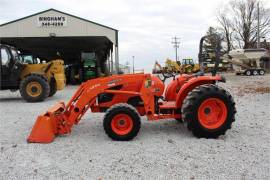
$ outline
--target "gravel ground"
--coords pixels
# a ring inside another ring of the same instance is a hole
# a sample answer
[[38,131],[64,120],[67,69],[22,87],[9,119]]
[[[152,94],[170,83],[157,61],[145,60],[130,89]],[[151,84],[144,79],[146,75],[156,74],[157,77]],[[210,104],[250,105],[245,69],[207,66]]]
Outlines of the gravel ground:
[[227,84],[220,84],[228,89],[235,99],[238,113],[232,129],[218,139],[200,139],[193,137],[184,125],[173,120],[166,120],[155,122],[147,122],[145,117],[142,118],[142,127],[140,132],[134,140],[129,142],[115,142],[108,138],[104,132],[102,124],[103,114],[86,113],[79,125],[74,127],[71,135],[56,138],[52,144],[26,144],[26,139],[38,114],[42,113],[57,101],[69,99],[77,87],[69,86],[63,91],[41,103],[27,103],[22,100],[18,92],[0,91],[0,179],[122,179],[266,179],[270,179],[270,118],[270,90],[270,75],[253,77],[237,76],[230,74],[224,74],[227,78]]

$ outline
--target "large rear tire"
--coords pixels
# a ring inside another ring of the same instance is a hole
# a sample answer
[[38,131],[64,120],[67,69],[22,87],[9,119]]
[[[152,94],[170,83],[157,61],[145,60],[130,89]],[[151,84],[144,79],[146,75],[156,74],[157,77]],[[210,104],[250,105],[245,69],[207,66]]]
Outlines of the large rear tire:
[[140,129],[141,124],[140,117],[140,116],[137,111],[134,107],[128,104],[122,103],[120,103],[113,106],[109,109],[107,111],[104,117],[103,126],[106,133],[111,139],[118,141],[127,141],[131,140],[135,137],[136,137]]
[[53,77],[50,82],[50,88],[49,97],[52,97],[57,91],[57,86],[56,81]]
[[182,108],[182,116],[184,121],[187,122],[188,129],[197,137],[201,138],[216,138],[221,135],[224,135],[227,130],[230,129],[232,124],[235,120],[235,115],[236,111],[235,107],[235,103],[231,95],[226,91],[220,87],[213,85],[201,85],[190,92],[184,101]]
[[29,102],[38,102],[42,101],[49,96],[50,88],[48,81],[41,75],[35,74],[31,74],[21,81],[20,86],[20,93],[23,98],[24,99]]

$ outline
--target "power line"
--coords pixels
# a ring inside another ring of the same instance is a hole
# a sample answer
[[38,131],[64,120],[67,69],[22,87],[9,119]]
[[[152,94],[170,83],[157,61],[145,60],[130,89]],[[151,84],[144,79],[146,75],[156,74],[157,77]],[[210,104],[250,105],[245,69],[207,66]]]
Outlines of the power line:
[[175,59],[177,62],[178,58],[178,50],[180,42],[180,38],[177,38],[176,36],[171,39],[173,39],[172,43],[174,48],[175,48]]

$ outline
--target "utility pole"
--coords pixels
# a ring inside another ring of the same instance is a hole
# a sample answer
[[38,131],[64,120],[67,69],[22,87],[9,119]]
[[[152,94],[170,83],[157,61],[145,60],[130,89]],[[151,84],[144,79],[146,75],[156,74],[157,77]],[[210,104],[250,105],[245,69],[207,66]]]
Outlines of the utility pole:
[[132,64],[133,70],[133,75],[135,73],[134,60],[135,56],[132,56],[132,62],[133,66]]
[[172,43],[174,48],[175,48],[175,61],[179,60],[178,59],[178,53],[177,52],[179,47],[180,41],[179,40],[181,39],[176,37],[176,36],[171,39],[173,39]]
[[257,7],[257,12],[258,10],[257,14],[258,12],[257,17],[258,15],[257,19],[258,17],[257,22],[257,49],[261,48],[260,47],[260,11],[259,2],[258,0]]

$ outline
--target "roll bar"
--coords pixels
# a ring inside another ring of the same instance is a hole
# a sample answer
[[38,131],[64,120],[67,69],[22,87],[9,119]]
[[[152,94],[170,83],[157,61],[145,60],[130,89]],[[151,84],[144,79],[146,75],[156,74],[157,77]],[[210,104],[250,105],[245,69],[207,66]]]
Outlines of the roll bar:
[[198,57],[201,70],[202,73],[204,73],[203,62],[203,44],[205,40],[206,39],[210,37],[215,37],[216,41],[217,41],[215,49],[215,65],[213,70],[212,71],[212,76],[215,76],[218,70],[218,66],[220,62],[220,58],[221,54],[220,56],[221,46],[221,39],[219,35],[217,34],[210,34],[212,35],[207,35],[202,37],[200,41],[199,50],[199,52]]

